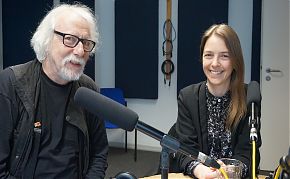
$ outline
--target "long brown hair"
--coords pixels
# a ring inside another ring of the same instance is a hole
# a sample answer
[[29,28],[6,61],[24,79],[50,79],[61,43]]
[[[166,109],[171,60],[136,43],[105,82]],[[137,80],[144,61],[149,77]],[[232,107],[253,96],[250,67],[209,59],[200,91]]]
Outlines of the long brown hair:
[[247,110],[246,105],[246,97],[244,85],[244,63],[241,45],[240,46],[240,41],[236,33],[229,25],[223,24],[214,24],[209,29],[205,31],[201,40],[200,51],[200,57],[202,61],[202,58],[205,44],[209,37],[216,35],[223,39],[229,51],[230,56],[232,61],[233,71],[231,75],[230,89],[231,99],[230,105],[228,110],[228,114],[226,124],[226,129],[231,129],[235,128],[242,117],[246,115]]

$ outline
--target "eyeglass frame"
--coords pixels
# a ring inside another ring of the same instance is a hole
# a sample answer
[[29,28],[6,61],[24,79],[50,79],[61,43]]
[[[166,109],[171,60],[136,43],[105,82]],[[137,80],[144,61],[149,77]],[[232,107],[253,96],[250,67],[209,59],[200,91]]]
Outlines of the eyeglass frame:
[[[82,42],[84,51],[87,52],[91,52],[94,48],[96,44],[97,43],[91,40],[80,38],[78,36],[70,34],[64,33],[54,30],[54,33],[58,35],[62,36],[63,40],[61,41],[63,41],[63,45],[67,46],[68,47],[72,48],[76,47],[79,43],[80,42]],[[72,46],[71,45],[67,45],[65,42],[65,36],[67,36],[67,35],[71,36],[77,39],[76,43]],[[85,42],[83,41],[92,43],[92,46],[90,50],[85,49],[84,43]]]

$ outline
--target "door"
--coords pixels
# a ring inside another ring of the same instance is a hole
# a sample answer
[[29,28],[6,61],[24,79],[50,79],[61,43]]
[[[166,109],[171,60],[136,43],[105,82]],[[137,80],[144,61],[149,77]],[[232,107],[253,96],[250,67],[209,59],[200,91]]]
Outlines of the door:
[[289,142],[289,50],[289,0],[263,0],[262,15],[262,38],[261,63],[262,63],[261,74],[262,110],[261,127],[262,140],[260,169],[264,170],[274,170],[279,165],[279,161],[282,156],[288,154]]

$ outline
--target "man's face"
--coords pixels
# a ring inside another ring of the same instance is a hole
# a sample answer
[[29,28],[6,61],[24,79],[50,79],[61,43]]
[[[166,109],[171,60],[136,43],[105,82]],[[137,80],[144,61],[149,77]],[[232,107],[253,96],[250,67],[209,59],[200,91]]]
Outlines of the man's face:
[[78,38],[82,39],[86,39],[90,40],[90,32],[88,23],[82,18],[74,15],[68,14],[70,15],[63,15],[58,22],[54,30],[61,33],[66,34],[71,34],[65,36],[58,33],[54,33],[51,43],[48,50],[48,54],[47,58],[43,62],[43,69],[46,74],[49,78],[57,83],[61,84],[65,84],[69,82],[69,81],[78,80],[83,73],[85,65],[89,58],[89,52],[84,49],[84,43],[80,41],[78,42],[75,47],[68,47],[66,43],[68,43],[72,40],[71,37],[75,38],[77,43]]

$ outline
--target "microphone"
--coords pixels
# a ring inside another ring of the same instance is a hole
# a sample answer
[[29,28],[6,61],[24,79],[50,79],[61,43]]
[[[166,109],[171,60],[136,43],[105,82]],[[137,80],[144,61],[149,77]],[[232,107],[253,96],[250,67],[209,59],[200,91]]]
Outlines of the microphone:
[[136,113],[123,105],[117,102],[90,89],[83,87],[81,87],[77,89],[77,90],[74,97],[74,101],[79,105],[87,110],[92,113],[96,115],[102,119],[107,119],[114,124],[117,125],[121,128],[128,131],[133,131],[135,127],[139,117]]
[[258,82],[256,81],[252,81],[248,84],[247,99],[247,104],[249,104],[253,102],[256,103],[260,103],[261,101],[260,86]]
[[[247,95],[247,106],[252,106],[250,107],[251,113],[251,119],[254,120],[258,118],[258,106],[260,106],[261,100],[261,95],[259,83],[255,81],[251,81],[248,86]],[[256,122],[258,121],[254,121],[252,122]]]
[[290,174],[290,149],[289,147],[288,154],[289,155],[281,157],[279,162],[281,167],[283,167],[281,168],[289,174]]
[[251,127],[250,136],[251,140],[253,140],[257,139],[257,133],[256,126],[259,126],[259,108],[261,101],[261,96],[259,83],[255,81],[251,81],[248,86],[247,95],[247,106],[249,107],[248,109],[250,110],[251,114],[249,117],[249,126]]
[[90,112],[96,115],[102,119],[106,119],[125,130],[131,131],[135,129],[159,141],[160,141],[161,146],[164,146],[176,152],[179,152],[185,155],[194,159],[198,159],[205,165],[214,168],[219,169],[220,167],[216,160],[215,160],[201,152],[196,149],[190,151],[177,140],[171,136],[167,135],[153,127],[141,121],[138,121],[139,116],[135,112],[115,101],[94,91],[84,87],[79,87],[74,97],[74,101],[79,105]]

